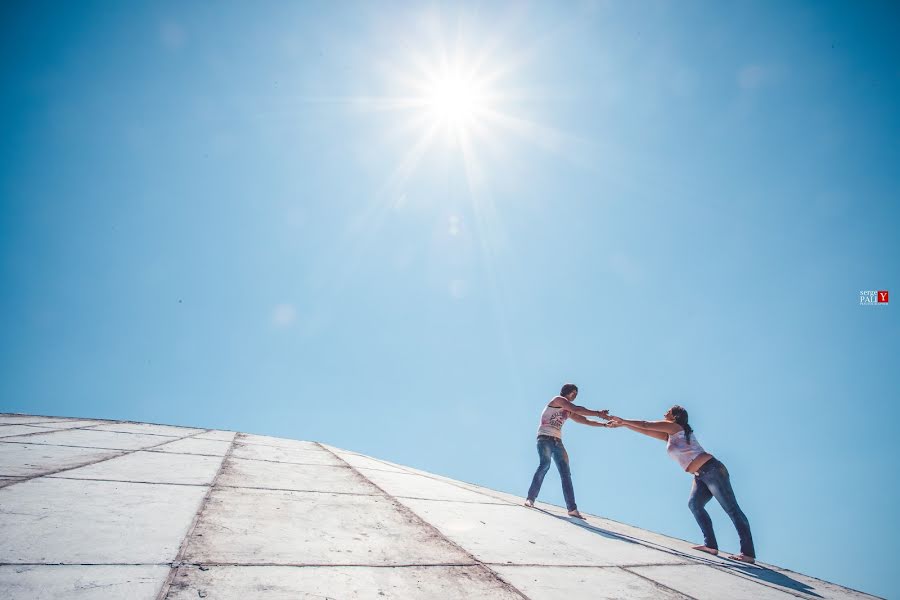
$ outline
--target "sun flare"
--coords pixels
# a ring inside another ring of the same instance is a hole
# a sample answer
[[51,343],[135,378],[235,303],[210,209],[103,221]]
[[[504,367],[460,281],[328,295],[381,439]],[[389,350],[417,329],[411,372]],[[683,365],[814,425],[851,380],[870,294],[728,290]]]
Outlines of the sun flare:
[[409,38],[400,36],[388,46],[394,49],[375,61],[381,78],[379,94],[358,97],[355,101],[361,109],[376,112],[384,125],[385,140],[399,149],[397,164],[387,178],[383,193],[398,198],[403,198],[405,185],[424,165],[435,166],[429,158],[459,157],[470,191],[482,193],[488,177],[514,155],[522,141],[555,152],[567,151],[569,140],[564,133],[535,121],[536,94],[542,93],[540,86],[526,77],[533,52],[528,48],[517,46],[503,35],[485,33],[464,19],[459,20],[454,31],[436,15],[420,21],[425,25],[413,29],[420,32]]

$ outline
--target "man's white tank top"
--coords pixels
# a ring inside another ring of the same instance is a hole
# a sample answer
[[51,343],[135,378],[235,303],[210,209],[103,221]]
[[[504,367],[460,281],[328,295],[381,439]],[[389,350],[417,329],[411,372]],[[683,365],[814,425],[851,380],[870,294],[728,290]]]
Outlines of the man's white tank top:
[[563,396],[555,396],[545,408],[541,416],[540,424],[536,435],[545,435],[555,437],[561,439],[561,429],[564,423],[569,417],[568,411],[561,408],[549,406],[558,398],[564,400]]
[[683,430],[677,433],[668,435],[667,450],[670,457],[677,462],[685,470],[695,458],[706,453],[697,440],[693,432],[690,437],[690,441],[687,441]]

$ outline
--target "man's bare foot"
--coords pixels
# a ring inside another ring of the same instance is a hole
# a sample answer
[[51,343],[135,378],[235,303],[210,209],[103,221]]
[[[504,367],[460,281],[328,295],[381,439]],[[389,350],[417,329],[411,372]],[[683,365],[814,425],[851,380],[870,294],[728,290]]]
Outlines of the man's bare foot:
[[745,555],[741,553],[741,554],[728,555],[729,559],[738,561],[750,564],[755,564],[755,558],[750,556]]
[[712,555],[718,555],[718,549],[708,547],[704,545],[694,546],[693,545],[692,549],[708,553]]
[[533,507],[534,505],[534,501],[530,499],[526,499],[525,503],[524,501],[524,506],[529,507]]
[[568,511],[568,515],[572,517],[584,520],[584,518],[582,514],[576,509],[574,510]]

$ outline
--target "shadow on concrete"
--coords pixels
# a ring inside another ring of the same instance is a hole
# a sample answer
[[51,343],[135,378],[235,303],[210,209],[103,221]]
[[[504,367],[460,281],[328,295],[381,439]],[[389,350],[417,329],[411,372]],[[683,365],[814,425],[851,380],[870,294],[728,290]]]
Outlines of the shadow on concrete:
[[536,506],[531,509],[563,521],[569,522],[575,525],[607,538],[630,543],[640,543],[636,540],[598,527],[593,526],[582,520],[567,516],[561,516]]
[[759,565],[749,565],[726,559],[720,560],[693,555],[665,546],[623,534],[613,532],[591,524],[586,521],[566,516],[561,516],[534,506],[534,509],[558,519],[569,522],[583,529],[610,539],[639,545],[681,558],[692,563],[740,573],[749,578],[762,582],[800,592],[816,598],[823,598],[811,586],[781,573]]
[[812,586],[794,579],[783,573],[760,566],[755,566],[740,564],[730,564],[724,565],[728,570],[737,571],[751,578],[765,582],[770,584],[800,592],[818,598],[823,598]]

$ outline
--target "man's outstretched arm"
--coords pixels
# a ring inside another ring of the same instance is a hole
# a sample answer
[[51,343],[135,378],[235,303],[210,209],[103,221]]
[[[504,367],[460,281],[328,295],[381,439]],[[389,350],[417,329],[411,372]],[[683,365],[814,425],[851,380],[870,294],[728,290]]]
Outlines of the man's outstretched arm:
[[608,410],[597,411],[573,404],[573,403],[562,397],[555,398],[553,403],[574,415],[587,416],[593,416],[605,419],[608,419]]
[[576,413],[573,413],[569,416],[572,420],[578,423],[596,427],[607,427],[606,423],[591,420],[584,417]]

